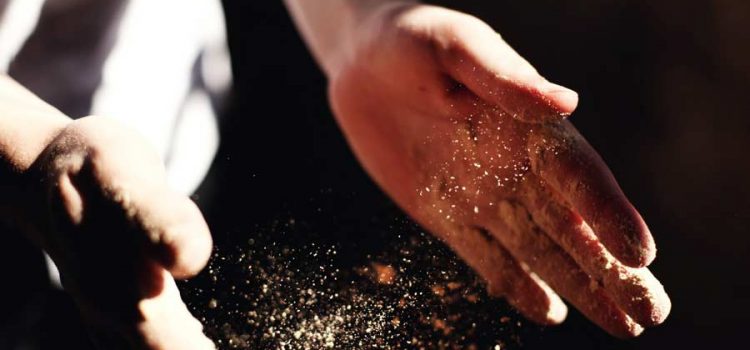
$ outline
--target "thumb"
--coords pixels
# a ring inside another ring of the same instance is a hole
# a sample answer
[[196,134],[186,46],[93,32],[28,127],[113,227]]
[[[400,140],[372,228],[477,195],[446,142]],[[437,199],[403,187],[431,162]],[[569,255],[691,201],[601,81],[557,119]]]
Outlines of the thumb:
[[89,336],[97,349],[119,350],[130,349],[152,350],[163,349],[214,350],[216,345],[202,332],[203,328],[199,321],[192,316],[180,296],[177,286],[169,273],[161,269],[156,275],[163,288],[159,293],[153,296],[140,300],[136,306],[139,317],[135,322],[109,326],[88,319],[86,324]]
[[211,254],[212,240],[208,227],[198,207],[187,197],[165,188],[154,191],[142,191],[132,202],[135,209],[135,221],[144,231],[155,254],[155,258],[177,279],[188,278],[197,274],[206,264]]
[[452,39],[442,44],[440,57],[449,75],[467,88],[475,95],[486,102],[523,121],[532,122],[558,121],[570,115],[576,108],[578,101],[577,93],[565,87],[549,82],[538,73],[536,69],[512,48],[488,25],[475,18],[470,18],[467,25],[449,26],[452,35],[445,36]]
[[180,297],[179,291],[174,281],[165,271],[161,276],[164,283],[164,289],[159,295],[143,300],[139,303],[138,308],[143,318],[137,326],[135,339],[143,344],[142,349],[174,349],[197,350],[215,350],[215,345],[203,332],[203,327],[199,321],[192,316],[187,307]]

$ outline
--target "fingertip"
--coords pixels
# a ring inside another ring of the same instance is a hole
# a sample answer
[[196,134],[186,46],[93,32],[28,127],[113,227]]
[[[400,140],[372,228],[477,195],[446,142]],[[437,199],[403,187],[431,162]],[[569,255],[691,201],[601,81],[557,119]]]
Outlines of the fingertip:
[[629,319],[623,330],[617,331],[611,333],[612,335],[621,339],[628,339],[637,337],[641,335],[645,329],[644,327],[637,323]]
[[616,311],[617,315],[610,319],[603,319],[596,323],[606,332],[614,337],[624,340],[635,338],[641,335],[645,329],[644,327],[635,321],[621,310],[617,309]]
[[642,326],[649,327],[653,327],[657,326],[661,324],[666,320],[669,315],[671,311],[672,306],[671,301],[665,293],[663,296],[659,296],[654,302],[655,303],[647,320],[646,319]]
[[562,323],[567,318],[568,310],[566,305],[557,293],[554,292],[550,286],[535,274],[531,272],[530,276],[541,289],[544,293],[547,301],[546,306],[546,311],[539,323],[543,325],[557,325]]
[[655,260],[657,251],[656,245],[652,235],[649,229],[644,221],[640,217],[640,215],[638,215],[639,226],[638,233],[636,236],[640,242],[638,256],[639,267],[645,267],[651,264]]
[[552,326],[560,324],[566,319],[568,312],[568,308],[559,296],[543,281],[534,272],[527,275],[530,279],[518,281],[513,289],[506,293],[507,300],[525,317],[529,320],[539,325]]
[[552,325],[557,325],[562,323],[567,317],[568,311],[567,307],[560,297],[556,294],[551,292],[551,290],[547,293],[551,295],[551,300],[548,312],[547,313],[547,324]]
[[557,114],[561,119],[570,115],[577,107],[579,99],[578,93],[570,89],[547,81],[544,86],[540,89],[546,98],[550,100],[552,107],[556,110]]
[[162,235],[163,237],[159,245],[159,256],[163,266],[177,279],[186,279],[197,275],[206,265],[211,255],[213,243],[208,226],[195,204],[187,198],[183,198],[181,213],[176,220],[169,224]]
[[170,265],[165,266],[172,274],[176,279],[186,279],[197,275],[206,265],[211,255],[213,243],[208,228],[203,220],[199,222],[187,223],[179,225],[174,228],[174,235],[180,237],[179,241],[167,246],[171,251],[172,260]]
[[[625,265],[629,267],[638,268],[646,267],[652,263],[656,256],[656,246],[652,235],[646,224],[635,209],[631,208],[631,215],[626,219],[617,225],[613,225],[609,230],[620,230],[618,242],[603,242],[613,255]],[[609,237],[616,237],[619,235],[610,234]]]
[[559,85],[551,83],[540,77],[532,82],[513,82],[516,94],[506,94],[506,98],[502,101],[497,102],[516,118],[525,122],[534,123],[561,122],[571,115],[576,108],[578,103],[578,94],[574,91]]
[[632,267],[641,268],[649,266],[656,258],[656,248],[653,239],[650,235],[644,237],[640,237],[640,244],[635,244],[633,257],[632,261],[630,265]]
[[566,319],[568,312],[568,308],[556,295],[555,298],[551,300],[546,300],[550,303],[540,305],[538,300],[532,300],[512,299],[508,298],[508,302],[521,314],[530,321],[539,325],[546,326],[552,326],[561,324]]
[[545,317],[541,320],[540,324],[553,326],[554,325],[558,325],[565,321],[567,317],[568,313],[568,309],[564,302],[555,294],[551,299]]
[[447,46],[440,56],[451,77],[465,86],[475,95],[491,105],[498,107],[506,113],[524,122],[537,123],[560,121],[572,114],[578,103],[578,95],[575,91],[548,81],[527,61],[519,55],[492,30],[478,30],[490,36],[485,37],[476,35],[476,30],[461,30],[456,44]]
[[652,315],[652,321],[650,326],[657,326],[663,323],[667,318],[671,312],[672,305],[671,300],[666,293],[664,293],[659,299]]
[[641,282],[647,292],[642,295],[638,300],[633,301],[642,303],[641,312],[636,312],[631,316],[640,324],[645,327],[653,327],[662,324],[666,319],[671,311],[671,301],[662,284],[646,269],[640,269],[648,273],[640,273]]
[[136,323],[133,331],[130,335],[139,349],[177,349],[202,350],[215,349],[215,345],[206,335],[203,331],[203,325],[191,314],[186,305],[181,299],[179,289],[168,272],[162,270],[165,287],[161,293],[151,298],[143,299],[138,302],[137,308],[141,315],[141,319]]

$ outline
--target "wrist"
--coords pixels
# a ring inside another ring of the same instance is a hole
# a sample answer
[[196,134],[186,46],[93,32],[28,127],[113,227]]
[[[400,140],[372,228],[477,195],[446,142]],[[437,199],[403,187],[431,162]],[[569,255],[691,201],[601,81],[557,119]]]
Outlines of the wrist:
[[297,0],[285,0],[288,9],[314,57],[326,75],[330,79],[347,59],[352,50],[356,49],[366,31],[361,28],[370,26],[368,24],[391,8],[416,4],[417,0],[333,0],[319,1]]
[[324,53],[321,64],[329,80],[333,79],[339,71],[358,59],[360,50],[379,35],[388,30],[388,26],[392,24],[395,16],[406,9],[420,5],[417,0],[395,0],[391,1],[371,0],[363,0],[361,1],[346,1],[346,15],[342,22],[342,28],[334,46]]
[[3,179],[8,171],[17,173],[26,171],[38,157],[47,146],[71,121],[66,115],[46,103],[7,76],[0,75],[0,166],[3,171],[0,175],[0,184],[3,184]]
[[17,224],[25,220],[28,203],[31,199],[35,181],[30,181],[28,173],[34,163],[48,146],[62,131],[71,121],[67,116],[44,102],[6,76],[0,74],[0,219],[11,224]]

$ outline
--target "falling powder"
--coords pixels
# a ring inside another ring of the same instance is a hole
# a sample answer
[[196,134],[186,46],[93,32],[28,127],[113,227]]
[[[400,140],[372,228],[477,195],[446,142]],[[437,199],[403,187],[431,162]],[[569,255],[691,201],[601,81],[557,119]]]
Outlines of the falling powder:
[[409,224],[403,233],[393,237],[393,245],[376,255],[369,255],[354,264],[339,252],[341,247],[308,242],[295,244],[300,238],[291,234],[256,235],[243,246],[237,246],[215,253],[207,269],[197,280],[182,285],[183,294],[193,312],[205,326],[205,331],[216,343],[219,349],[267,349],[290,350],[321,349],[512,349],[521,347],[521,334],[538,328],[522,325],[522,319],[501,300],[487,297],[483,284],[438,241]]

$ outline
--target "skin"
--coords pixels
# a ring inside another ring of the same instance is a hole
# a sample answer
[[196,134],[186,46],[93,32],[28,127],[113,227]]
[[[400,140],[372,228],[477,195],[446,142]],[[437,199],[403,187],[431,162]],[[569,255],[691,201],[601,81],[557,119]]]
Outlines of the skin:
[[644,221],[624,195],[604,162],[566,118],[576,108],[577,94],[547,81],[491,28],[477,18],[451,10],[409,2],[327,1],[328,5],[356,19],[332,25],[325,15],[326,7],[293,0],[287,1],[310,47],[329,78],[329,98],[338,121],[354,152],[373,179],[411,216],[447,244],[486,280],[491,293],[504,297],[530,319],[543,324],[561,323],[568,311],[558,294],[610,334],[619,337],[637,336],[644,328],[661,324],[672,306],[662,286],[645,267],[655,258],[655,243]]
[[173,192],[167,187],[164,169],[158,155],[138,134],[107,118],[87,117],[73,121],[5,76],[0,76],[0,147],[2,198],[0,217],[21,230],[48,252],[59,268],[63,285],[75,300],[96,344],[102,349],[214,349],[213,343],[203,335],[200,323],[192,317],[180,297],[174,279],[190,277],[200,271],[210,257],[211,239],[208,228],[198,208],[186,197]]
[[[350,144],[369,174],[406,212],[451,247],[486,280],[491,293],[506,298],[530,319],[543,324],[560,323],[568,312],[558,293],[611,335],[628,338],[664,321],[671,304],[659,283],[645,267],[655,258],[654,242],[643,220],[624,196],[606,166],[565,117],[574,111],[578,97],[573,91],[548,82],[489,27],[476,18],[442,8],[395,1],[351,0],[304,1],[286,0],[291,13],[329,80],[329,96],[337,119]],[[99,347],[109,349],[214,349],[181,300],[173,279],[191,277],[205,265],[211,250],[211,236],[199,211],[189,199],[168,189],[160,159],[136,133],[104,117],[87,117],[73,121],[5,76],[0,76],[0,217],[22,231],[47,251],[60,269],[64,286],[76,301]]]

